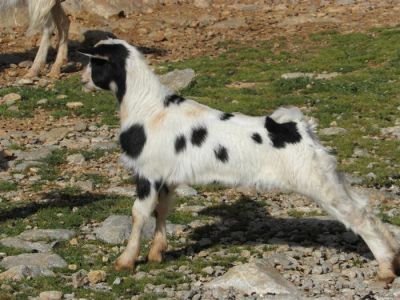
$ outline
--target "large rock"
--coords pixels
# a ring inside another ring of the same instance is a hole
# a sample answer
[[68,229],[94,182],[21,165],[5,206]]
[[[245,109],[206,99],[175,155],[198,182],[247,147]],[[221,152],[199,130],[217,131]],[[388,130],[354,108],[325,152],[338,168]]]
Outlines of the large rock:
[[34,277],[45,276],[54,276],[54,274],[51,270],[43,268],[39,266],[30,266],[20,265],[11,268],[6,271],[2,273],[0,273],[0,280],[6,280],[19,281],[27,277],[36,278]]
[[[120,244],[129,238],[132,228],[132,222],[130,216],[122,215],[110,215],[101,225],[101,226],[95,229],[94,232],[97,238],[100,240],[110,244]],[[151,239],[153,236],[156,222],[154,217],[151,217],[145,224],[142,230],[142,238],[147,239]],[[167,233],[171,235],[181,233],[184,229],[184,225],[179,225],[173,224],[167,221]]]
[[195,76],[195,71],[191,69],[184,69],[182,70],[175,70],[166,74],[160,76],[159,78],[161,83],[167,86],[171,89],[175,91],[178,91],[185,88],[190,85],[190,83],[194,80]]
[[5,257],[0,263],[1,266],[7,269],[9,269],[13,267],[22,265],[31,267],[32,266],[36,266],[41,267],[47,269],[56,268],[54,267],[61,268],[66,267],[67,265],[66,261],[58,255],[53,253],[30,253],[28,254],[22,254],[14,256]]
[[274,269],[266,260],[258,260],[251,263],[235,266],[222,276],[215,279],[205,285],[206,288],[211,289],[225,290],[234,289],[240,292],[249,295],[255,295],[263,297],[267,299],[273,299],[278,296],[282,299],[301,299],[301,294],[292,284],[281,276],[279,272]]
[[55,146],[45,146],[36,150],[30,151],[15,151],[16,158],[17,160],[36,161],[46,158],[49,155],[58,147]]
[[62,127],[58,128],[54,128],[49,131],[42,134],[41,139],[47,144],[55,144],[57,143],[65,137],[71,130],[70,128],[65,127]]

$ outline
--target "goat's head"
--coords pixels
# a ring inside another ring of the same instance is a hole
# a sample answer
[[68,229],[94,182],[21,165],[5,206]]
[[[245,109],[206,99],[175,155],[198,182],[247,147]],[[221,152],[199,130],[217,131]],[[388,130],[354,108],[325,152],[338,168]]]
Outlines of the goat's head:
[[136,49],[128,44],[124,41],[115,39],[110,39],[99,42],[93,48],[82,50],[81,53],[90,57],[89,63],[83,72],[81,80],[87,89],[92,90],[100,89],[113,91],[120,102],[126,93],[127,61],[132,54],[132,52],[137,53]]

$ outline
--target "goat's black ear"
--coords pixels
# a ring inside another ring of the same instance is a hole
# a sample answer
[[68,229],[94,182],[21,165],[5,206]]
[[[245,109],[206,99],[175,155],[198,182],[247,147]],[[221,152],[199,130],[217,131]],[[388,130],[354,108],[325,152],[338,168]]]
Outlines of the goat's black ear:
[[109,61],[109,57],[108,57],[103,54],[103,55],[99,53],[98,49],[94,48],[87,48],[79,50],[78,51],[79,53],[83,55],[87,56],[91,58],[95,58],[97,59]]

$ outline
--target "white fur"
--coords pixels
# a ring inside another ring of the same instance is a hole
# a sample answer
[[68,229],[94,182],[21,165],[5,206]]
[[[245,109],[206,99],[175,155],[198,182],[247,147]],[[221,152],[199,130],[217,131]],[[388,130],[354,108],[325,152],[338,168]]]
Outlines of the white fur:
[[[278,108],[270,117],[279,123],[295,122],[302,139],[298,143],[288,144],[283,148],[274,147],[265,127],[265,116],[255,117],[238,114],[226,121],[220,121],[221,112],[188,99],[179,105],[174,104],[164,107],[163,100],[173,92],[160,83],[136,48],[121,40],[106,40],[100,44],[122,44],[129,50],[130,56],[126,63],[127,73],[126,84],[127,88],[121,104],[121,133],[128,129],[133,124],[140,124],[144,126],[147,140],[139,157],[135,160],[124,154],[122,158],[126,167],[136,172],[153,182],[161,179],[171,188],[181,183],[196,184],[204,184],[216,181],[231,186],[242,186],[253,187],[262,192],[272,188],[297,192],[310,197],[316,201],[330,214],[362,236],[381,265],[387,266],[399,248],[398,244],[380,221],[366,210],[367,200],[354,193],[336,171],[336,161],[319,142],[314,132],[316,123],[306,119],[298,108]],[[157,193],[151,192],[147,198],[135,201],[132,214],[141,220],[147,218],[157,206]],[[138,240],[131,239],[126,250],[118,260],[117,265],[129,265],[138,251]],[[190,139],[193,128],[204,125],[208,132],[204,143],[199,147],[192,145]],[[220,144],[228,150],[229,161],[224,164],[216,158],[214,151]],[[183,134],[186,138],[186,149],[180,153],[176,153],[174,145],[177,136]],[[258,133],[263,139],[262,144],[256,144],[251,137],[253,133]],[[136,233],[143,222],[137,222]]]

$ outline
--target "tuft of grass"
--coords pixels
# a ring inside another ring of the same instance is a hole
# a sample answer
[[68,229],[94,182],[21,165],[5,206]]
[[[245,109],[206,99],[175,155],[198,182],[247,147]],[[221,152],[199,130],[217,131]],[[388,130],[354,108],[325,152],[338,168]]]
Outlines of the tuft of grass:
[[17,184],[13,182],[7,181],[0,181],[0,191],[5,192],[17,190]]

